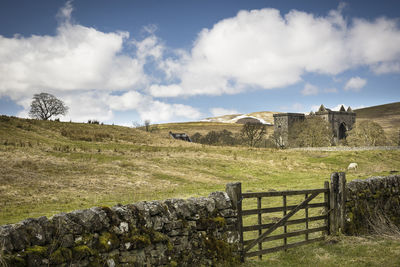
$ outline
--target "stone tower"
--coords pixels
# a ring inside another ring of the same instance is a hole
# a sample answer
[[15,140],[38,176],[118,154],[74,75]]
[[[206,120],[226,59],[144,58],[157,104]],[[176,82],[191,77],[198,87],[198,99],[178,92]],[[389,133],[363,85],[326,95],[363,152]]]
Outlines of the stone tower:
[[280,147],[286,147],[289,145],[288,140],[290,130],[295,122],[302,121],[305,119],[305,115],[301,113],[281,113],[279,114],[273,114],[274,120],[274,133],[277,138],[279,138],[278,143]]
[[[353,128],[356,120],[356,113],[352,111],[350,107],[346,110],[342,105],[339,111],[333,111],[324,107],[325,106],[321,105],[318,111],[314,113],[310,113],[310,115],[322,117],[324,119],[330,124],[333,132],[334,142],[336,145],[341,140],[346,138],[346,133]],[[307,116],[302,113],[282,113],[278,114],[274,114],[274,134],[277,139],[278,145],[282,147],[287,147],[289,144],[289,134],[294,123],[299,121],[303,121]]]

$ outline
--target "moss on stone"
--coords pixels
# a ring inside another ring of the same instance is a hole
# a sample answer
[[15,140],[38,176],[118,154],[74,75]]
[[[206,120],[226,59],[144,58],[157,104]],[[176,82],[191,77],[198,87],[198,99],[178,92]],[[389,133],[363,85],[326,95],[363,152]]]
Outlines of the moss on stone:
[[46,256],[48,251],[48,247],[46,246],[42,246],[34,245],[36,246],[28,247],[25,251],[25,252],[27,255],[31,255]]
[[204,243],[208,258],[213,261],[213,266],[221,266],[219,265],[228,266],[234,266],[239,265],[240,261],[240,257],[234,253],[235,249],[234,250],[234,245],[229,244],[228,242],[224,240],[218,239],[212,236],[204,236]]
[[169,265],[171,267],[177,267],[178,265],[179,264],[175,261],[171,261]]
[[62,248],[58,248],[57,250],[50,254],[49,259],[52,264],[60,264],[70,262],[72,259],[72,252],[70,249],[61,247]]
[[95,250],[94,250],[90,248],[86,245],[80,245],[72,248],[73,257],[75,260],[79,260],[84,258],[86,257],[93,256],[96,254]]
[[170,240],[169,240],[168,236],[151,228],[140,228],[132,227],[131,230],[128,235],[124,236],[122,240],[125,243],[131,243],[133,248],[143,248],[150,245],[154,243],[162,243],[167,244],[168,248],[171,248],[168,250],[172,250],[172,244],[170,244]]
[[158,243],[160,242],[167,243],[169,240],[168,236],[165,235],[157,231],[154,231],[152,235],[151,236],[151,241],[154,243]]
[[119,240],[115,234],[113,233],[107,232],[103,232],[99,237],[97,247],[100,252],[108,252],[115,248],[119,246]]
[[174,247],[173,247],[172,243],[168,240],[167,247],[167,249],[170,253],[172,251]]
[[225,218],[224,218],[220,216],[210,219],[220,227],[224,227],[226,226],[226,222]]
[[132,242],[134,248],[143,248],[151,244],[150,236],[146,235],[135,234],[130,236],[129,241]]

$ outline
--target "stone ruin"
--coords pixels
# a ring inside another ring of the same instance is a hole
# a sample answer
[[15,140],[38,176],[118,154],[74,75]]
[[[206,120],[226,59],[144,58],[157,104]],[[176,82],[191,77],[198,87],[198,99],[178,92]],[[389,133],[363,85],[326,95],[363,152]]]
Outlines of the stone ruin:
[[274,119],[274,133],[278,135],[280,140],[280,144],[284,147],[287,147],[289,144],[289,133],[296,122],[303,121],[308,116],[318,116],[322,118],[328,122],[331,126],[333,132],[334,142],[336,145],[341,140],[346,138],[346,133],[353,128],[356,120],[356,114],[349,106],[347,110],[342,105],[339,111],[333,111],[321,105],[317,112],[312,112],[308,115],[301,113],[282,113],[273,115]]

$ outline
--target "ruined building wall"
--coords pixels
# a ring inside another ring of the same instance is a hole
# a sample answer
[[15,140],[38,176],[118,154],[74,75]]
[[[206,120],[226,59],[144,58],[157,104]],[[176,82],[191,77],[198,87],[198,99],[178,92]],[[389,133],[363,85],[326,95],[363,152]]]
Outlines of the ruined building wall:
[[227,266],[233,266],[238,263],[239,235],[237,227],[237,212],[233,207],[231,201],[225,192],[214,192],[207,197],[180,199],[172,199],[161,201],[140,202],[135,204],[118,205],[111,208],[105,207],[98,207],[66,213],[56,215],[49,219],[45,217],[25,220],[19,223],[0,226],[0,263],[5,263],[9,266],[149,266],[213,266],[220,264]]
[[355,123],[356,119],[356,113],[352,112],[348,112],[332,111],[328,110],[326,111],[320,112],[316,112],[315,115],[321,117],[327,121],[331,125],[333,133],[335,143],[338,143],[340,135],[340,126],[343,124],[345,127],[345,132],[350,131],[353,127]]
[[300,113],[283,113],[279,114],[275,114],[273,115],[274,119],[274,132],[280,136],[281,138],[280,144],[284,146],[288,146],[289,144],[288,140],[289,138],[289,133],[292,126],[297,122],[302,121],[305,119],[305,115]]

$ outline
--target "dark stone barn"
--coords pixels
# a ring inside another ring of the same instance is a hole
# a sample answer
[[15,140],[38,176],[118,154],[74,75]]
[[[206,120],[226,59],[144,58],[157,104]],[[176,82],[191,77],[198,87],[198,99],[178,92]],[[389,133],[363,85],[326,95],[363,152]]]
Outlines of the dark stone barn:
[[[333,111],[324,107],[325,106],[321,105],[318,111],[311,115],[319,116],[326,120],[331,126],[333,132],[334,142],[336,144],[341,140],[346,138],[346,132],[351,130],[356,120],[356,113],[352,111],[350,107],[346,110],[342,105],[339,111]],[[293,124],[299,121],[303,121],[307,115],[300,113],[282,113],[278,114],[274,114],[274,133],[280,138],[279,143],[286,148],[289,144],[288,136]]]

